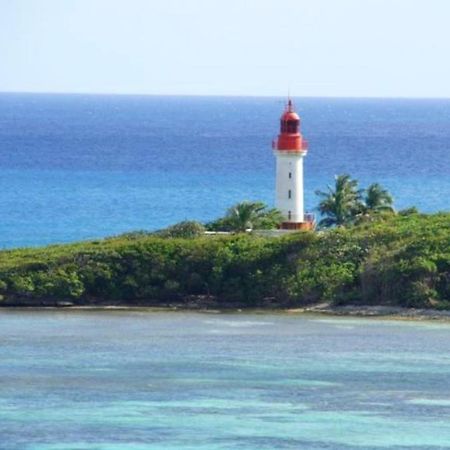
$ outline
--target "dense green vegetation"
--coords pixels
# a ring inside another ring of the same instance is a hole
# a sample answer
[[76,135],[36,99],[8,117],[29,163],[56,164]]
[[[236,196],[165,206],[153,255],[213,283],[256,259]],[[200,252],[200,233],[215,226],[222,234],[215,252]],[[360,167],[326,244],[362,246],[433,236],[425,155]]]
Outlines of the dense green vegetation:
[[[200,303],[204,305],[249,307],[256,306],[298,306],[324,301],[340,304],[377,304],[415,307],[450,308],[450,213],[423,215],[411,211],[406,214],[384,216],[347,228],[339,228],[318,232],[299,232],[276,238],[262,237],[246,233],[224,236],[200,236],[195,224],[188,222],[156,235],[137,233],[103,240],[35,249],[20,249],[0,252],[0,305],[51,305],[63,301],[75,304],[140,304],[144,305]],[[193,230],[189,238],[175,237]]]

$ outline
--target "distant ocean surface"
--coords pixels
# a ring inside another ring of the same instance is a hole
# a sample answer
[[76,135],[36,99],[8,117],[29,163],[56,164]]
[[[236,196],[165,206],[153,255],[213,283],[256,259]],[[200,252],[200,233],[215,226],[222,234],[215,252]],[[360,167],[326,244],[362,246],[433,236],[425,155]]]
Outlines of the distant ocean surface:
[[294,316],[283,314],[233,314],[153,313],[142,311],[121,312],[28,311],[0,310],[0,448],[6,450],[302,450],[434,450],[450,448],[450,323],[437,323]]
[[[0,207],[2,214],[0,225],[0,248],[46,244],[102,237],[139,229],[154,230],[185,219],[206,221],[222,215],[228,206],[242,200],[261,200],[274,205],[274,158],[271,151],[271,141],[277,135],[279,117],[283,109],[283,99],[267,98],[237,98],[8,94],[0,94]],[[379,181],[395,195],[397,209],[414,205],[426,212],[450,209],[450,100],[390,100],[294,99],[310,147],[305,163],[306,208],[312,211],[317,205],[316,191],[333,182],[334,174],[349,173],[364,185]]]

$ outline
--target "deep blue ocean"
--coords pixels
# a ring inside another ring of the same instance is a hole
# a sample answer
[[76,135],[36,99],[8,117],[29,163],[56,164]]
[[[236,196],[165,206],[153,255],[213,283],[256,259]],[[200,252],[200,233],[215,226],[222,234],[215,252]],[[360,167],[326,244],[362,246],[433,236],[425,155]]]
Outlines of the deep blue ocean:
[[[209,220],[223,214],[227,207],[241,200],[261,200],[274,205],[274,158],[271,151],[271,142],[278,132],[278,120],[284,106],[283,99],[269,98],[118,96],[22,94],[0,94],[0,207],[2,214],[0,225],[0,248],[72,241],[106,236],[139,229],[154,230],[185,219]],[[362,186],[379,181],[393,193],[398,209],[414,205],[426,212],[450,209],[450,100],[299,99],[295,101],[310,148],[305,164],[306,208],[312,212],[317,205],[315,189],[324,189],[336,174],[348,173],[360,180]]]

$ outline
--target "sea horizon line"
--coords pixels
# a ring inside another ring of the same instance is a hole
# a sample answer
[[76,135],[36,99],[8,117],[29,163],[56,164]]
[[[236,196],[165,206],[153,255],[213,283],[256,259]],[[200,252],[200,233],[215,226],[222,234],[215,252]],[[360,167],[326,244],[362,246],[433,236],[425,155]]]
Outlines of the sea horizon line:
[[[183,98],[239,98],[272,99],[289,98],[286,94],[281,95],[267,94],[250,94],[246,95],[238,94],[178,94],[164,93],[160,94],[154,93],[140,93],[118,92],[80,92],[58,91],[23,91],[19,90],[5,91],[0,91],[0,95],[44,95],[67,96],[82,96],[105,97],[110,97],[114,96],[121,97],[130,97]],[[424,96],[385,96],[367,95],[363,96],[349,95],[292,95],[288,96],[293,99],[315,99],[319,100],[323,99],[342,100],[431,100],[450,100],[450,97]]]

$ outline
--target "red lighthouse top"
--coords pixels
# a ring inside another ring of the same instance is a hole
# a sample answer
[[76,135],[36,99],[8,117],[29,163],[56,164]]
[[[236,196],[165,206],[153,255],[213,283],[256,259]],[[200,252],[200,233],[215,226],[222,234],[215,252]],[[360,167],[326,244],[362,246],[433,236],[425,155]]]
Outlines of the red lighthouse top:
[[273,148],[280,151],[285,151],[306,153],[308,148],[307,141],[303,139],[303,137],[300,132],[300,118],[294,110],[292,100],[289,98],[285,111],[282,115],[280,121],[280,133],[276,142],[273,142]]

